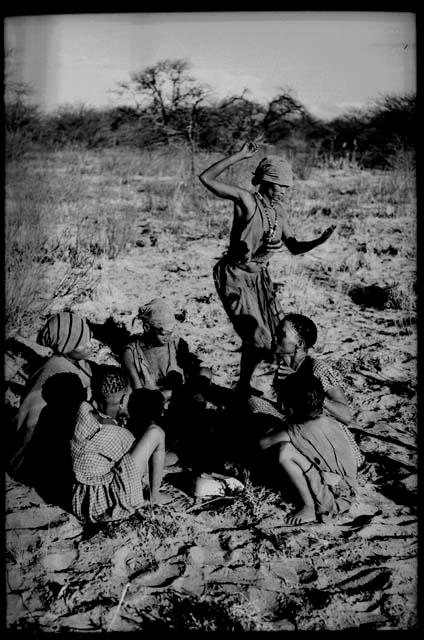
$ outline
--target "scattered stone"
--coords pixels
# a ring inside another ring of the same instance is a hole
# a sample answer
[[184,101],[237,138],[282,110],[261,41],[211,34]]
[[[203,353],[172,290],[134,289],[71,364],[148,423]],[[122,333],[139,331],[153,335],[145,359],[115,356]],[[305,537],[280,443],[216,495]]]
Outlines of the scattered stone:
[[362,411],[358,413],[357,420],[362,424],[371,425],[369,426],[376,424],[381,418],[381,412],[377,411],[373,411],[367,410],[366,411]]
[[411,474],[399,480],[400,483],[407,491],[416,492],[418,487],[418,479],[417,474]]
[[7,569],[6,574],[6,583],[8,591],[13,592],[21,590],[25,582],[25,576],[24,576],[21,568],[14,567]]
[[101,615],[104,608],[99,606],[89,611],[78,613],[60,618],[60,627],[66,629],[85,631],[98,631],[102,630]]
[[399,397],[396,396],[392,394],[387,396],[383,396],[380,400],[378,404],[378,407],[383,410],[386,410],[395,408],[399,403]]
[[295,631],[296,629],[295,625],[287,619],[282,619],[284,620],[275,621],[271,621],[272,631]]
[[78,556],[78,552],[75,548],[71,548],[66,550],[47,553],[47,555],[42,558],[41,561],[42,566],[49,572],[60,572],[65,570],[69,568]]
[[123,578],[127,578],[129,574],[130,570],[128,565],[128,561],[133,553],[131,549],[127,546],[123,546],[116,551],[113,556],[112,560],[112,564],[111,575],[114,577]]
[[188,573],[176,579],[172,585],[173,589],[194,595],[194,596],[201,597],[205,591],[207,583],[205,579],[204,571],[200,567],[190,568]]
[[69,521],[61,526],[53,528],[50,532],[52,540],[60,539],[62,540],[73,539],[78,537],[82,535],[83,531],[83,527],[76,518],[74,518],[71,516]]
[[8,627],[28,615],[28,613],[24,605],[22,595],[20,594],[9,594],[7,599],[6,618],[6,626]]
[[286,583],[294,584],[298,584],[300,580],[292,559],[281,560],[273,561],[269,566],[272,571],[280,578]]

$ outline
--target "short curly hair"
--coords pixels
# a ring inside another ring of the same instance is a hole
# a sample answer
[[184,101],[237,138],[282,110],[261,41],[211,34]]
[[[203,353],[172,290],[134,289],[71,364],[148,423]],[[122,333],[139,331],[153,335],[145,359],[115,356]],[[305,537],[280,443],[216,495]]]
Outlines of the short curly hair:
[[92,385],[93,394],[105,397],[123,391],[128,388],[130,383],[128,378],[123,369],[118,366],[112,365],[100,365],[95,371],[95,375],[93,376]]
[[301,314],[293,313],[289,313],[283,317],[277,328],[277,339],[280,339],[282,327],[284,322],[290,322],[301,339],[304,341],[306,348],[311,348],[316,343],[318,332],[315,323],[309,318]]

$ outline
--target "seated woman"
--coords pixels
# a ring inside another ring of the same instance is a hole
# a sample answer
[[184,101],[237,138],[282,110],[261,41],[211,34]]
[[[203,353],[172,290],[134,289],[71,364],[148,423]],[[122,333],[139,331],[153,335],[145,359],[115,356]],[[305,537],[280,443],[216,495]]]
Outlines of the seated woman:
[[19,479],[26,480],[26,462],[28,447],[39,421],[42,410],[46,407],[47,403],[43,393],[43,389],[46,383],[52,376],[62,373],[72,373],[77,375],[85,389],[89,392],[91,382],[92,370],[90,364],[86,359],[90,356],[92,350],[91,341],[91,331],[86,320],[75,313],[64,311],[51,316],[38,334],[37,342],[42,345],[51,348],[54,354],[28,380],[23,398],[15,420],[15,441],[12,445],[10,464],[10,471]]
[[66,510],[70,510],[70,500],[73,477],[70,453],[70,443],[75,426],[77,413],[81,404],[88,397],[80,378],[74,373],[66,372],[56,374],[48,378],[43,386],[42,393],[46,405],[41,411],[37,427],[27,447],[25,458],[25,469],[27,482],[36,489],[39,494],[46,502],[59,505]]
[[275,352],[278,365],[274,379],[274,388],[277,395],[277,404],[273,403],[263,398],[250,397],[248,401],[249,408],[255,416],[273,415],[277,420],[284,417],[286,402],[288,395],[285,390],[286,384],[294,376],[301,376],[304,367],[311,366],[313,375],[320,380],[324,391],[324,409],[325,413],[336,419],[339,426],[345,433],[349,440],[357,461],[358,467],[364,464],[365,459],[347,426],[352,421],[352,414],[343,387],[342,381],[330,365],[323,361],[308,355],[308,350],[313,347],[317,339],[317,327],[311,319],[301,314],[290,313],[283,318],[277,328]]
[[137,323],[141,322],[139,329],[142,333],[137,332],[131,342],[125,346],[123,353],[123,364],[129,375],[133,389],[147,388],[160,390],[167,402],[167,410],[162,424],[166,425],[168,448],[173,447],[175,441],[179,436],[182,412],[186,419],[211,392],[212,386],[211,382],[212,374],[210,369],[202,366],[200,359],[190,351],[187,342],[175,333],[176,318],[171,308],[165,300],[156,298],[140,309],[132,325],[137,329]]
[[163,474],[165,448],[163,431],[151,418],[138,440],[126,427],[118,425],[121,417],[128,417],[128,403],[131,391],[129,380],[120,367],[109,365],[102,365],[93,379],[93,398],[97,406],[86,402],[82,403],[78,412],[74,434],[71,443],[71,454],[73,470],[75,478],[72,490],[72,511],[79,519],[91,522],[100,522],[124,519],[136,512],[144,504],[143,477],[149,470],[150,502],[157,505],[161,499],[159,490]]
[[199,358],[194,354],[190,352],[187,342],[175,333],[176,320],[171,308],[165,300],[156,297],[138,311],[137,315],[133,322],[133,327],[139,324],[140,333],[136,333],[131,342],[124,347],[123,356],[124,365],[130,377],[131,384],[134,389],[143,388],[158,389],[164,392],[165,397],[169,398],[173,390],[185,383],[188,379],[195,378],[201,375],[206,380],[211,378],[211,371],[201,365]]
[[275,445],[279,445],[278,462],[299,494],[301,504],[299,510],[287,518],[287,525],[299,525],[317,520],[325,521],[348,512],[355,498],[357,482],[357,466],[353,450],[346,434],[331,417],[323,415],[324,391],[321,382],[312,373],[312,365],[304,368],[301,375],[290,377],[286,384],[286,399],[287,421],[285,426],[260,440],[261,449],[267,449]]

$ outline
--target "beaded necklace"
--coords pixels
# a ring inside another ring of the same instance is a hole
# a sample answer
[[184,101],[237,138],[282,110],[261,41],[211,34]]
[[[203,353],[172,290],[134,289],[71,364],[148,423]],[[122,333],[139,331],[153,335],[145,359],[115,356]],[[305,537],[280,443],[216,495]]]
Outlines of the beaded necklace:
[[[267,203],[261,194],[257,192],[259,198],[264,207],[264,212],[267,219],[268,224],[269,228],[267,232],[266,231],[264,235],[267,240],[272,240],[275,236],[277,228],[277,215],[275,211],[273,206]],[[270,215],[271,210],[274,216],[274,220],[272,223]]]

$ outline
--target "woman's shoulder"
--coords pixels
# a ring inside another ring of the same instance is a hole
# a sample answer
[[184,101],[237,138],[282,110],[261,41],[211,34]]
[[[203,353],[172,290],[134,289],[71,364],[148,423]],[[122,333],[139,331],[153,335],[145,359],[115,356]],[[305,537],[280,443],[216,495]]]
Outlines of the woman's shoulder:
[[321,380],[325,391],[329,388],[336,386],[342,386],[342,381],[341,377],[336,370],[331,362],[321,358],[311,357],[312,368],[312,372],[314,376]]
[[314,356],[309,356],[311,363],[312,368],[314,375],[321,372],[325,372],[326,373],[333,370],[331,362],[323,358],[318,358]]
[[54,354],[47,359],[37,370],[33,372],[28,382],[29,390],[41,389],[45,381],[50,377],[56,374],[68,371],[69,365],[63,356]]

